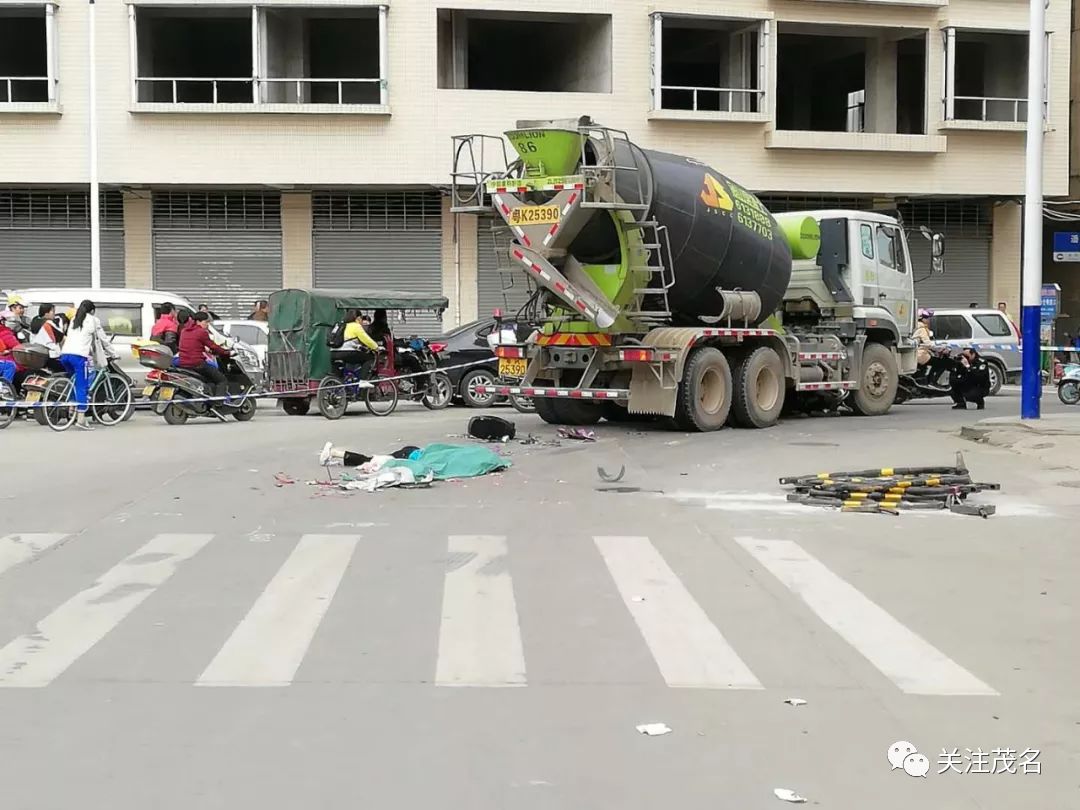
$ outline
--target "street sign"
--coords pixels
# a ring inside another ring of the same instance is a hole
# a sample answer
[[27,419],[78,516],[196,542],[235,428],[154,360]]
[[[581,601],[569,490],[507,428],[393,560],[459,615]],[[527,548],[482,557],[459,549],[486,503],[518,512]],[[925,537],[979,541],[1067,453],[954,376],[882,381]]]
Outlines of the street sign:
[[1053,260],[1056,262],[1080,262],[1080,232],[1055,232],[1053,235]]
[[1059,314],[1060,300],[1060,287],[1057,283],[1042,284],[1041,292],[1040,323],[1043,325],[1052,324],[1054,320]]

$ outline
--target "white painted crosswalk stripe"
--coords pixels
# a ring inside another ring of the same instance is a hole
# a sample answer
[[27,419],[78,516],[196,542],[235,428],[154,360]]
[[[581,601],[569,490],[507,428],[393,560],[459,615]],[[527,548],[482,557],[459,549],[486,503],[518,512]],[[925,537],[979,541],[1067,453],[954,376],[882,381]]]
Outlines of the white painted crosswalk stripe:
[[900,688],[905,693],[927,695],[998,695],[995,690],[950,659],[793,542],[781,540],[758,540],[751,538],[737,538],[737,542],[762,564],[789,589],[803,600],[811,610]]
[[464,535],[450,537],[448,548],[453,568],[445,576],[435,681],[438,686],[468,686],[493,687],[526,685],[526,667],[511,576],[506,568],[508,551],[505,536]]
[[0,537],[0,574],[13,567],[29,560],[64,539],[67,535],[62,533],[57,534],[49,533],[30,533],[28,534],[13,534]]
[[336,592],[358,542],[360,535],[304,535],[291,554],[198,680],[199,686],[285,686],[291,683]]
[[175,573],[180,564],[193,556],[213,538],[211,534],[161,534],[104,574],[99,580],[64,603],[38,624],[35,632],[18,637],[0,650],[0,687],[45,687],[97,643]]
[[666,683],[671,687],[733,689],[761,689],[762,685],[736,653],[646,536],[597,536],[594,540],[628,609],[636,623]]

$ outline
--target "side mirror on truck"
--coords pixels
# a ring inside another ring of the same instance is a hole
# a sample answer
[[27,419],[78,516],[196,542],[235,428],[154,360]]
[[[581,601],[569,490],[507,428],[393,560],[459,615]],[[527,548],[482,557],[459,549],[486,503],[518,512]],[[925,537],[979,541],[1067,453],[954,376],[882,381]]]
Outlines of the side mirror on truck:
[[945,272],[944,258],[945,248],[944,238],[942,234],[932,232],[925,226],[920,226],[919,230],[922,236],[926,239],[931,242],[931,262],[932,272],[941,274]]

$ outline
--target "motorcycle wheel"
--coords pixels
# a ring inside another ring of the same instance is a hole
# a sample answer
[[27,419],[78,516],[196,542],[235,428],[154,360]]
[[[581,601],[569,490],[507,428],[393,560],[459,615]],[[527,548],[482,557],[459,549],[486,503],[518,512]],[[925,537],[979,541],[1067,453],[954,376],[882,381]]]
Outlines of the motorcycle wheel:
[[448,376],[445,372],[435,372],[422,399],[422,404],[430,410],[439,410],[444,409],[450,404],[453,394],[452,385]]
[[348,390],[344,387],[344,382],[338,377],[329,375],[320,381],[316,399],[318,410],[326,419],[335,420],[342,418],[347,410],[349,398]]
[[1068,380],[1059,384],[1058,391],[1059,400],[1066,405],[1075,405],[1080,403],[1080,382],[1073,380]]
[[234,419],[239,422],[245,422],[249,421],[255,416],[256,410],[256,403],[254,399],[248,398],[243,401],[236,411],[232,414]]
[[524,414],[531,414],[536,413],[536,406],[534,401],[530,398],[518,395],[510,395],[509,399],[512,407],[518,412]]
[[73,384],[70,378],[64,377],[58,377],[49,381],[46,386],[42,398],[48,405],[43,408],[47,426],[51,429],[58,432],[66,431],[75,421],[77,414],[75,404],[71,401],[73,393]]
[[364,397],[365,405],[369,412],[376,416],[386,416],[390,414],[396,409],[398,402],[398,389],[394,383],[383,380],[376,380],[372,386],[364,389]]
[[173,402],[167,405],[163,412],[164,420],[170,425],[178,426],[183,425],[188,421],[189,415],[180,404]]
[[[8,407],[0,407],[0,430],[7,428],[14,420],[18,410],[12,405]],[[7,402],[13,402],[17,400],[16,394],[13,387],[5,380],[0,380],[0,401]]]

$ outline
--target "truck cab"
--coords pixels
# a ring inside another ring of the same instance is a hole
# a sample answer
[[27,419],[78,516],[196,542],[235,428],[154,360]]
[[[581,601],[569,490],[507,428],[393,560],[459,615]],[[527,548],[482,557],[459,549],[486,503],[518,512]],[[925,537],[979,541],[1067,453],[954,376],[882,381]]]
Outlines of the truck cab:
[[[783,302],[784,321],[819,328],[830,326],[866,332],[896,346],[901,374],[914,371],[914,355],[907,350],[915,323],[916,306],[913,269],[906,234],[898,219],[881,213],[845,210],[822,210],[784,214],[779,217],[813,217],[822,229],[822,248],[816,259],[794,261],[792,277]],[[938,261],[942,254],[940,237],[934,236],[934,258]]]

